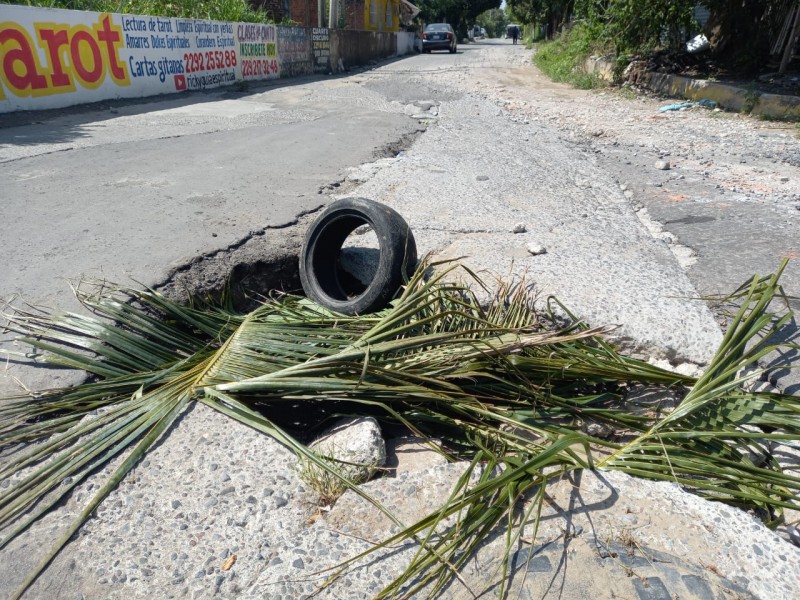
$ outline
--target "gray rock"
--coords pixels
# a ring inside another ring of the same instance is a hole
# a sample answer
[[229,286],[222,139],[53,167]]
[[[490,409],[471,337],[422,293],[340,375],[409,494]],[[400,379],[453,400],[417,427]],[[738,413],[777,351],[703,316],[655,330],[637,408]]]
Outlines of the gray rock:
[[655,162],[654,167],[655,168],[659,170],[669,170],[671,169],[671,165],[669,161],[661,160]]
[[528,244],[527,248],[528,252],[532,255],[541,255],[547,253],[547,249],[543,246],[539,244],[533,242]]
[[515,224],[511,232],[517,234],[521,233],[525,233],[527,231],[527,227],[525,223],[520,222],[516,224]]
[[315,441],[309,447],[322,457],[329,458],[355,464],[342,466],[344,475],[354,481],[359,482],[366,481],[373,473],[375,468],[384,466],[386,459],[386,446],[377,421],[371,416],[361,418],[348,418],[340,420],[327,430]]

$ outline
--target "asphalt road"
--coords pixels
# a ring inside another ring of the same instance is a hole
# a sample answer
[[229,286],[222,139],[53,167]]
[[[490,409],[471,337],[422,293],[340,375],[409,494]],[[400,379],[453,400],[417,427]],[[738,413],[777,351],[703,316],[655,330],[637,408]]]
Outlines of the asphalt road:
[[[285,82],[244,91],[227,91],[5,119],[0,124],[0,246],[5,260],[0,279],[0,296],[16,295],[63,309],[73,306],[64,278],[91,276],[211,290],[227,271],[267,258],[259,252],[294,243],[309,219],[300,215],[342,194],[361,194],[392,205],[411,223],[420,252],[462,260],[490,282],[493,274],[527,276],[544,297],[552,293],[593,324],[618,324],[617,336],[629,349],[681,368],[704,362],[721,338],[713,313],[695,296],[714,236],[695,240],[699,260],[689,268],[678,262],[672,245],[650,231],[636,213],[653,178],[642,149],[653,136],[653,129],[634,128],[635,138],[624,141],[612,121],[622,124],[632,105],[548,83],[533,70],[527,49],[498,41],[459,47],[459,53],[413,56],[344,76]],[[42,576],[29,596],[48,598],[103,597],[150,598],[154,589],[175,597],[209,597],[217,593],[245,598],[306,594],[309,573],[339,558],[338,552],[377,533],[371,522],[345,504],[339,509],[367,532],[363,537],[333,534],[326,522],[310,528],[304,515],[308,508],[291,455],[269,438],[222,420],[198,405]],[[608,572],[589,546],[559,584],[563,597],[603,597],[598,588],[579,590],[602,578],[585,571],[587,565],[617,580],[613,593],[629,597],[708,597],[720,582],[709,575],[709,564],[760,598],[785,597],[784,588],[795,589],[796,557],[763,530],[756,546],[751,517],[676,500],[677,488],[666,483],[643,494],[640,485],[619,495],[643,507],[649,533],[656,529],[647,513],[661,520],[661,552],[704,560],[697,566],[675,562],[652,589],[634,585],[640,580]],[[90,481],[66,508],[7,548],[0,562],[0,589],[14,589],[89,491]],[[394,566],[388,561],[379,568],[365,569],[325,597],[365,597],[391,579]],[[391,499],[413,497],[417,489],[449,491],[451,484],[435,485],[428,479],[380,479]],[[9,362],[5,384],[70,381],[50,371],[32,374]],[[619,527],[630,527],[638,507],[603,496],[580,506],[610,505],[620,510]],[[561,550],[526,568],[553,582]],[[755,251],[727,257],[742,272],[750,267]],[[231,551],[240,553],[235,571],[221,572],[217,566]],[[703,584],[696,593],[686,589],[689,581]],[[617,493],[602,481],[597,491]],[[592,134],[602,120],[604,135]]]
[[[653,217],[670,228],[673,245],[650,233],[634,212],[652,198],[654,176],[649,171],[652,129],[636,128],[621,145],[612,134],[617,107],[595,94],[548,83],[530,64],[530,51],[504,40],[459,46],[459,52],[410,56],[357,72],[136,102],[113,103],[61,111],[5,116],[0,122],[0,193],[3,197],[0,244],[5,266],[0,273],[0,297],[64,310],[76,307],[66,280],[98,277],[117,282],[185,287],[200,292],[217,287],[243,263],[251,265],[283,245],[294,252],[305,222],[297,218],[338,196],[357,193],[394,205],[413,226],[420,250],[446,257],[466,256],[470,265],[487,273],[527,275],[544,295],[553,294],[593,324],[614,324],[629,350],[673,364],[705,362],[721,337],[714,317],[696,297],[700,292],[731,290],[786,251],[785,237],[798,226],[781,213],[751,203],[741,209],[759,215],[743,221],[784,232],[780,242],[763,235],[738,253],[728,226],[697,228],[698,209],[686,217],[686,204],[648,204]],[[2,374],[0,389],[18,389],[17,376],[31,387],[70,383],[75,375],[23,371],[11,360]],[[700,257],[693,266],[681,265],[673,254],[675,243],[686,243]],[[518,222],[527,225],[524,235],[510,234]],[[530,246],[544,247],[545,254],[531,256]],[[607,132],[598,138],[590,128],[593,123]],[[794,266],[786,277],[794,287]]]
[[[349,97],[348,78],[329,77],[282,82],[241,92],[226,90],[137,102],[114,103],[65,111],[53,111],[5,116],[0,124],[0,193],[2,200],[0,247],[4,265],[0,273],[0,298],[63,310],[77,308],[67,282],[92,277],[129,285],[134,282],[152,286],[163,282],[175,271],[203,256],[242,246],[248,239],[265,234],[280,245],[281,229],[330,199],[320,192],[343,178],[344,168],[390,154],[422,128],[402,112],[386,110],[386,99],[370,96]],[[74,375],[61,373],[28,374],[13,365],[13,358],[0,381],[0,389],[18,389],[16,375],[32,388],[74,382]],[[18,351],[6,341],[4,347]]]

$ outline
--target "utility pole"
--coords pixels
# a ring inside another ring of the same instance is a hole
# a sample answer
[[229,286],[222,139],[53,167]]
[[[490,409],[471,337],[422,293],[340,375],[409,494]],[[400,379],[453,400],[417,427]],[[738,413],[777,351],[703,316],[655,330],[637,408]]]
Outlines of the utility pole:
[[330,0],[329,21],[328,28],[332,29],[336,28],[338,23],[338,0]]

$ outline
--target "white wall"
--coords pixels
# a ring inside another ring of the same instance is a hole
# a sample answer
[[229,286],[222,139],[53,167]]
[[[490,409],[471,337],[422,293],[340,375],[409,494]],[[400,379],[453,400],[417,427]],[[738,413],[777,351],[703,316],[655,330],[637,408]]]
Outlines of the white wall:
[[412,32],[397,32],[397,55],[400,56],[414,52],[414,44],[415,34]]

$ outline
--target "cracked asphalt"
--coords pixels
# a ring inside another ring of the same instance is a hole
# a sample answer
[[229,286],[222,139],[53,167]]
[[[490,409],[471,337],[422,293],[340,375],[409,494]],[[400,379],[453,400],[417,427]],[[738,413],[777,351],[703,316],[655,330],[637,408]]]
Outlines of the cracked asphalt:
[[[17,115],[0,119],[0,178],[2,194],[0,298],[18,295],[33,304],[75,308],[65,279],[83,276],[156,285],[176,295],[217,290],[231,277],[259,291],[276,282],[292,287],[300,237],[319,206],[339,196],[361,194],[390,204],[405,216],[415,232],[418,248],[442,258],[465,256],[478,272],[525,275],[544,296],[552,293],[593,324],[620,324],[617,335],[630,349],[678,367],[691,367],[706,360],[720,336],[715,316],[696,295],[740,284],[740,275],[793,251],[798,145],[792,129],[739,117],[691,112],[660,116],[657,100],[574,90],[545,81],[530,64],[531,51],[497,41],[461,47],[459,53],[410,57],[338,77],[292,80],[235,93],[229,90],[39,114]],[[287,451],[265,436],[221,420],[200,405],[189,410],[167,439],[127,478],[37,583],[31,598],[149,598],[156,589],[165,597],[298,598],[314,590],[315,572],[360,549],[384,525],[352,496],[342,497],[327,521],[308,526],[311,503]],[[563,512],[579,504],[594,511],[574,520],[576,543],[536,555],[515,555],[516,565],[549,588],[527,590],[538,597],[637,598],[786,597],[798,589],[800,551],[745,513],[687,495],[676,487],[611,476],[604,480],[567,481],[553,495],[552,535],[563,535]],[[63,507],[11,545],[0,561],[0,590],[15,586],[96,485],[94,480],[83,483]],[[447,494],[464,465],[445,465],[367,484],[380,498],[412,498],[397,509],[426,511],[420,492]],[[403,568],[403,550],[358,571],[324,598],[364,598]],[[76,374],[25,370],[9,360],[0,389],[70,383]],[[636,564],[626,562],[625,548],[609,545],[621,529],[633,529],[644,552]],[[745,243],[714,251],[713,225],[746,233]],[[741,216],[727,224],[712,210],[709,193],[725,194]],[[612,564],[596,547],[600,541],[621,558]],[[234,570],[219,567],[232,553],[240,555]],[[655,160],[671,160],[669,171],[653,169]],[[785,280],[791,292],[796,271],[793,262]]]
[[[800,153],[795,126],[706,111],[659,113],[660,100],[573,89],[547,81],[530,63],[531,51],[496,40],[464,47],[457,55],[413,56],[339,76],[281,81],[243,91],[224,90],[39,113],[8,114],[0,119],[0,174],[4,198],[0,245],[7,267],[0,272],[0,298],[60,309],[77,308],[66,281],[84,277],[158,286],[180,297],[221,289],[230,277],[263,293],[270,286],[297,288],[294,262],[308,215],[333,198],[355,193],[396,205],[420,237],[421,251],[468,257],[485,272],[527,274],[544,294],[554,294],[591,322],[619,325],[618,336],[632,351],[671,362],[703,364],[719,339],[713,317],[695,296],[730,292],[751,275],[775,271],[782,257],[795,257],[800,216]],[[70,383],[76,374],[20,368],[11,356],[0,380],[0,390]],[[792,262],[783,279],[790,295],[800,286],[800,275]],[[796,378],[784,371],[771,377],[783,389],[794,390]],[[374,161],[406,149],[405,160]],[[507,236],[520,222],[527,228],[523,235]],[[653,167],[658,160],[671,162],[668,171]],[[6,336],[1,347],[15,353]]]
[[[0,298],[68,311],[78,308],[67,282],[84,278],[153,286],[171,282],[187,294],[221,287],[238,264],[264,265],[298,250],[289,226],[330,199],[321,192],[342,179],[344,168],[389,154],[421,130],[419,123],[391,109],[383,98],[346,97],[340,93],[347,79],[333,78],[283,82],[237,94],[227,90],[137,102],[112,103],[70,110],[6,115],[0,121],[0,178],[3,200],[0,224],[0,248],[5,264],[0,273]],[[31,389],[72,383],[80,376],[71,372],[22,369],[12,357],[0,375],[0,391],[19,390],[20,382]],[[200,261],[206,268],[187,282],[185,273]],[[2,348],[19,352],[6,335]],[[241,277],[258,277],[259,268],[255,268]]]

